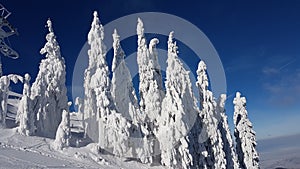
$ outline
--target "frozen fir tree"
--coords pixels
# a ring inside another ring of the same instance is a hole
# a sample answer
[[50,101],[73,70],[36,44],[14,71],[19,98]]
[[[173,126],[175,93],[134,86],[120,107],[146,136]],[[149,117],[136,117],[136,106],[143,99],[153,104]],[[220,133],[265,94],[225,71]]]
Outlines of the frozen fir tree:
[[112,96],[114,100],[117,111],[121,113],[124,117],[136,124],[140,121],[138,118],[140,115],[139,109],[138,102],[135,90],[132,83],[132,78],[129,70],[124,60],[125,54],[120,44],[120,38],[115,28],[113,35],[113,43],[114,55],[112,65],[112,83],[111,90]]
[[57,129],[57,130],[56,134],[55,139],[52,145],[54,149],[58,150],[62,150],[64,148],[69,146],[70,132],[70,122],[69,111],[65,110],[63,110],[62,115],[62,119]]
[[239,167],[239,165],[236,153],[234,148],[232,136],[230,131],[228,123],[227,116],[225,113],[225,106],[226,96],[225,94],[221,94],[218,100],[217,105],[217,109],[218,119],[220,119],[220,122],[218,126],[219,130],[220,130],[223,142],[223,149],[225,153],[226,151],[225,157],[226,155],[226,168],[238,169]]
[[9,90],[10,80],[8,76],[1,76],[0,79],[0,104],[1,102],[0,109],[0,128],[5,128],[6,126],[6,122],[7,108],[8,94]]
[[[86,93],[85,98],[85,122],[87,130],[87,134],[93,141],[97,141],[100,148],[101,149],[111,148],[112,146],[108,140],[110,140],[111,135],[107,134],[108,130],[108,125],[109,118],[111,114],[116,113],[115,107],[111,93],[111,82],[109,76],[109,71],[106,60],[106,47],[103,42],[104,36],[104,31],[103,27],[100,23],[96,10],[94,13],[94,17],[88,37],[88,44],[91,46],[88,52],[89,58],[89,62],[93,62],[95,63],[90,63],[86,73],[85,86]],[[90,72],[90,67],[92,67],[94,72]]]
[[[208,88],[209,84],[206,72],[206,64],[201,60],[198,65],[197,74],[198,75],[196,84],[198,88],[199,92],[200,100],[200,114],[202,121],[202,132],[199,138],[200,144],[204,144],[199,147],[205,147],[207,152],[204,153],[206,157],[204,158],[206,164],[208,168],[214,168],[219,169],[226,168],[226,164],[225,153],[223,150],[223,142],[220,131],[218,128],[218,125],[220,121],[216,112],[216,103],[213,97],[212,93]],[[203,159],[200,160],[203,162]]]
[[156,134],[158,138],[160,144],[161,154],[161,162],[162,164],[171,168],[189,168],[193,165],[193,161],[192,156],[190,152],[190,144],[187,136],[190,130],[194,124],[194,121],[198,115],[197,110],[196,101],[192,93],[191,84],[190,80],[189,73],[183,66],[182,62],[179,60],[176,42],[173,42],[173,32],[171,32],[169,36],[168,45],[168,54],[166,76],[166,94],[164,100],[163,98],[161,115],[158,120],[158,124],[159,128]]
[[146,39],[144,33],[144,28],[142,20],[139,17],[137,27],[138,42],[137,57],[137,61],[139,69],[139,78],[140,82],[139,83],[140,105],[142,111],[146,114],[147,118],[146,120],[152,123],[160,113],[161,109],[161,103],[163,96],[162,78],[158,61],[157,57],[156,44],[159,42],[157,38],[151,40],[149,45],[150,51],[147,47]]
[[57,41],[52,26],[52,22],[48,18],[47,25],[49,32],[46,37],[47,41],[45,45],[40,51],[41,55],[46,54],[46,58],[41,60],[38,74],[32,86],[31,91],[31,98],[33,101],[33,113],[37,115],[37,133],[42,136],[54,138],[57,128],[61,121],[62,114],[61,114],[63,110],[67,109],[67,90],[65,84],[66,70],[64,58],[61,56],[60,47]]
[[17,131],[22,135],[26,135],[28,136],[33,135],[36,129],[35,124],[36,117],[32,111],[33,107],[32,101],[30,97],[31,93],[30,79],[31,79],[30,75],[26,73],[24,77],[23,84],[24,82],[23,89],[23,95],[21,99],[19,104],[16,118],[16,122],[20,123],[19,124]]
[[[137,60],[139,71],[139,83],[140,109],[142,114],[144,114],[143,121],[143,128],[149,131],[143,133],[148,140],[144,139],[144,147],[149,148],[149,156],[152,156],[158,148],[158,142],[154,133],[155,128],[157,128],[156,119],[160,114],[161,110],[161,106],[162,98],[164,97],[164,93],[162,85],[162,78],[157,56],[156,45],[159,42],[157,38],[151,40],[148,49],[146,38],[144,34],[144,26],[142,20],[138,17],[137,30],[136,28],[138,39]],[[151,158],[147,161],[153,161]]]
[[256,134],[252,127],[252,124],[248,118],[248,113],[246,109],[246,99],[245,97],[241,97],[241,93],[237,92],[235,97],[233,101],[234,107],[234,119],[235,129],[234,134],[236,138],[236,147],[238,158],[241,168],[248,169],[258,169],[259,167],[259,156],[257,151],[256,150],[256,144],[257,146],[255,135]]
[[[100,23],[97,12],[94,12],[94,17],[93,21],[91,25],[91,28],[88,34],[88,44],[90,45],[90,49],[88,51],[88,57],[89,59],[88,66],[85,71],[84,78],[84,113],[85,133],[87,136],[95,142],[98,142],[99,136],[99,130],[96,111],[97,111],[96,99],[96,95],[94,90],[94,86],[91,83],[92,76],[96,73],[96,71],[98,64],[97,65],[99,55],[105,55],[106,53],[106,48],[103,42],[104,34],[103,30],[103,26]],[[96,44],[96,40],[99,46],[95,46]],[[96,51],[91,51],[94,50]]]

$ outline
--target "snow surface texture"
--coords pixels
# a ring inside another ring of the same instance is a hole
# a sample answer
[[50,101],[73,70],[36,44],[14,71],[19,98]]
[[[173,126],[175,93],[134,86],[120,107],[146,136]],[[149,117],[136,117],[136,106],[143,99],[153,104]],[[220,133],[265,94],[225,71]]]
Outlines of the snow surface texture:
[[[68,112],[72,102],[67,102],[65,79],[66,74],[64,60],[61,56],[60,49],[55,36],[50,18],[47,22],[49,32],[46,37],[47,42],[39,53],[46,54],[46,58],[41,61],[39,73],[31,88],[29,81],[31,77],[27,74],[23,77],[16,75],[1,76],[0,81],[0,99],[1,103],[0,120],[2,128],[6,127],[7,106],[11,92],[8,91],[10,81],[16,82],[24,80],[23,94],[17,111],[16,120],[19,126],[12,129],[0,129],[2,150],[18,161],[22,161],[22,165],[30,167],[49,167],[54,163],[58,169],[66,166],[72,168],[81,167],[78,162],[83,162],[90,168],[156,168],[149,166],[145,167],[142,163],[147,163],[153,166],[162,165],[173,169],[181,168],[185,169],[204,168],[222,169],[229,168],[239,168],[239,163],[242,168],[258,168],[258,157],[255,147],[255,134],[245,108],[245,98],[241,98],[238,94],[234,101],[235,107],[235,114],[234,118],[236,127],[235,134],[237,142],[237,157],[229,129],[224,107],[227,95],[221,95],[217,102],[212,93],[208,88],[209,84],[204,61],[200,61],[197,69],[198,80],[196,84],[199,90],[200,97],[196,99],[192,91],[192,86],[189,73],[184,67],[178,56],[178,47],[174,41],[173,32],[170,32],[168,42],[168,54],[165,87],[164,91],[156,46],[160,41],[156,38],[151,39],[147,45],[142,19],[138,19],[137,28],[138,41],[137,58],[140,82],[139,87],[140,100],[139,104],[131,79],[132,78],[124,60],[125,54],[120,44],[120,39],[116,29],[113,34],[113,43],[114,55],[112,67],[112,82],[109,76],[109,68],[106,61],[106,47],[104,43],[104,32],[103,27],[100,23],[97,12],[94,12],[91,28],[88,34],[88,43],[91,47],[88,51],[89,64],[85,71],[84,82],[85,95],[83,99],[76,98],[75,103],[78,107],[78,112]],[[25,158],[25,154],[50,162],[44,165],[34,159]],[[80,136],[79,129],[84,130],[84,135]],[[197,106],[197,99],[200,99],[200,107]],[[16,155],[19,150],[21,151],[20,155]],[[66,165],[65,160],[71,161]],[[77,130],[73,130],[76,123]],[[5,161],[3,165],[9,165]],[[30,135],[38,136],[26,137]],[[42,156],[38,157],[36,153]],[[36,145],[32,145],[35,141]]]
[[256,145],[257,145],[255,137],[255,133],[253,129],[252,128],[252,124],[249,120],[248,117],[248,113],[246,109],[246,99],[245,97],[241,97],[241,93],[237,92],[235,97],[233,101],[234,107],[234,119],[235,129],[234,134],[236,138],[236,148],[239,161],[242,168],[246,168],[257,169],[259,168],[259,156],[256,150]]
[[41,61],[38,74],[31,88],[31,97],[29,97],[33,100],[31,111],[37,116],[37,120],[36,124],[38,134],[45,137],[54,138],[57,128],[61,121],[62,113],[63,110],[67,110],[68,107],[67,102],[67,90],[65,84],[65,80],[66,74],[65,69],[65,62],[60,52],[60,48],[57,41],[56,42],[56,37],[53,31],[51,19],[47,20],[47,25],[49,32],[46,37],[47,41],[45,45],[40,51],[41,54],[46,54],[46,58]]

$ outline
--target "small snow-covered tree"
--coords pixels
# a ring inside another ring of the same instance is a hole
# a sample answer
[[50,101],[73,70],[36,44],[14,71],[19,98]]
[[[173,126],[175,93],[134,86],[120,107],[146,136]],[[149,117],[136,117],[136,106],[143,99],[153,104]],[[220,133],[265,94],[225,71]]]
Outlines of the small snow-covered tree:
[[113,43],[114,55],[112,65],[112,82],[111,91],[116,107],[117,111],[121,113],[124,117],[136,124],[139,120],[140,113],[139,110],[138,102],[135,90],[132,83],[132,78],[129,70],[124,60],[125,54],[120,44],[120,38],[118,34],[117,35],[117,31],[115,28],[113,35]]
[[176,42],[173,42],[173,32],[171,32],[169,36],[168,45],[168,54],[166,76],[166,94],[164,100],[163,98],[161,115],[158,119],[158,130],[156,134],[158,138],[160,144],[161,154],[161,163],[166,166],[173,168],[189,168],[193,165],[193,161],[192,156],[190,150],[189,140],[187,136],[190,130],[194,124],[194,120],[198,115],[198,113],[195,99],[192,92],[190,79],[188,71],[184,68],[182,63],[179,59],[177,53],[178,53],[177,49]]
[[248,118],[248,113],[246,109],[246,99],[245,97],[241,97],[241,93],[237,92],[235,97],[233,101],[234,107],[234,118],[235,130],[234,134],[236,138],[236,148],[239,162],[241,167],[247,169],[258,169],[259,167],[259,156],[256,150],[256,145],[257,145],[255,136],[255,132],[252,127],[252,124]]
[[226,96],[225,94],[221,94],[218,100],[217,105],[217,109],[218,119],[220,119],[220,121],[218,127],[221,133],[222,138],[223,142],[223,149],[225,153],[226,159],[226,168],[238,169],[239,167],[239,165],[237,157],[233,144],[232,136],[230,131],[228,123],[227,116],[225,113],[225,106]]
[[220,120],[218,117],[216,110],[216,101],[214,100],[212,92],[208,88],[209,84],[206,72],[206,64],[201,60],[198,65],[197,74],[198,75],[196,84],[198,88],[199,92],[200,100],[200,116],[202,120],[202,132],[199,140],[202,145],[199,147],[205,147],[207,152],[202,152],[206,156],[205,158],[201,157],[201,163],[203,163],[209,168],[214,168],[219,169],[226,168],[226,164],[225,153],[223,150],[223,142],[220,131],[218,127]]
[[19,122],[19,126],[17,130],[21,135],[25,135],[29,136],[33,134],[34,133],[36,129],[35,124],[35,116],[33,112],[32,111],[33,107],[32,106],[32,101],[30,97],[31,93],[30,79],[31,79],[30,75],[26,73],[24,77],[23,94],[23,95],[20,101],[18,109],[17,114],[16,122]]
[[0,104],[1,102],[0,109],[0,128],[5,128],[6,126],[6,122],[7,108],[8,94],[10,82],[10,80],[8,76],[1,76],[0,79]]
[[48,18],[47,25],[49,32],[46,37],[47,41],[45,45],[40,51],[41,54],[46,54],[46,58],[41,61],[38,74],[31,88],[31,98],[33,101],[33,113],[37,115],[37,133],[42,136],[54,138],[57,128],[61,121],[61,115],[62,111],[68,107],[67,102],[67,90],[65,84],[66,71],[64,58],[61,55],[60,51],[60,47],[57,41],[52,26],[52,22]]
[[57,130],[54,142],[53,143],[53,148],[57,150],[62,150],[64,148],[69,146],[70,132],[70,122],[69,111],[65,110],[63,110],[62,114],[62,118],[61,122],[58,127]]

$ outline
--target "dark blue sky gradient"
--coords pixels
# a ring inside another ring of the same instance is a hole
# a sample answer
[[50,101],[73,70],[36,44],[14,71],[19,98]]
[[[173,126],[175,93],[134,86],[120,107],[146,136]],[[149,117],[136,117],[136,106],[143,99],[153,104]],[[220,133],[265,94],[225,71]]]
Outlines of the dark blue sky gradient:
[[231,120],[233,109],[232,100],[236,91],[241,91],[243,95],[247,97],[247,103],[249,115],[254,124],[254,128],[257,132],[258,138],[263,138],[296,133],[300,132],[297,124],[300,120],[300,105],[298,101],[300,97],[300,69],[299,65],[300,43],[300,1],[293,0],[287,1],[219,1],[186,1],[168,0],[161,1],[135,0],[121,1],[94,0],[78,2],[62,0],[44,1],[30,0],[26,1],[10,0],[5,0],[1,2],[12,14],[8,19],[18,30],[20,35],[9,38],[12,47],[20,53],[20,59],[14,60],[2,56],[4,74],[15,73],[23,75],[28,71],[34,79],[37,74],[40,60],[44,57],[39,54],[39,50],[44,46],[47,29],[45,29],[46,21],[49,16],[52,20],[55,32],[67,65],[67,87],[71,86],[73,67],[80,50],[86,41],[92,18],[92,11],[97,10],[103,25],[123,16],[139,12],[162,12],[172,14],[185,19],[194,24],[206,34],[216,49],[222,61],[226,74],[229,99],[228,98],[227,111]]

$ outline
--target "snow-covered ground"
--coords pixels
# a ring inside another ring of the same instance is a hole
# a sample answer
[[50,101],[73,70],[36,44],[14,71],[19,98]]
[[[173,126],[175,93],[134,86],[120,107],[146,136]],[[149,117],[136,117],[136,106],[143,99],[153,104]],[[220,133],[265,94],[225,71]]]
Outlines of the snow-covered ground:
[[145,165],[133,160],[115,158],[114,156],[110,155],[100,155],[95,153],[91,151],[92,147],[96,145],[92,143],[82,147],[70,147],[61,151],[56,151],[51,148],[51,143],[55,140],[42,137],[32,136],[22,136],[15,133],[15,129],[0,129],[0,169],[14,169],[37,168],[89,168],[94,169],[98,168],[113,169],[130,169],[135,168],[144,169],[148,168],[155,169],[162,169],[162,167]]
[[266,169],[283,168],[287,168],[300,169],[300,134],[295,135],[268,139],[258,141],[258,150],[260,154],[260,162],[261,168]]

